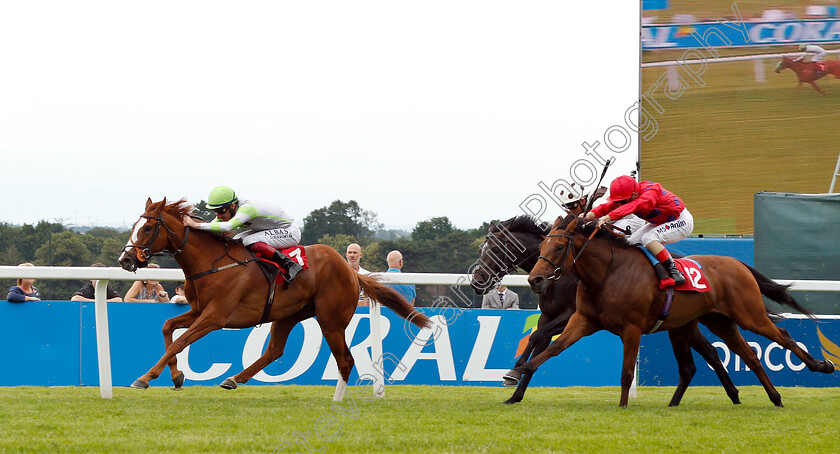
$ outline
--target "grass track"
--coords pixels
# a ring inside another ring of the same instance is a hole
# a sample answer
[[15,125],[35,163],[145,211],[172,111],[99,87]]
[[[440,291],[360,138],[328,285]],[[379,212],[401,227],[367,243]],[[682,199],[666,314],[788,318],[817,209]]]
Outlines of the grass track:
[[[828,76],[818,82],[830,95],[822,96],[808,86],[796,89],[796,77],[789,69],[778,74],[772,71],[778,59],[762,60],[766,81],[757,83],[753,61],[709,63],[703,78],[706,86],[700,87],[684,74],[689,86],[678,99],[668,99],[660,88],[655,96],[665,112],[655,114],[659,130],[653,138],[641,144],[642,178],[656,181],[683,198],[695,218],[695,233],[753,233],[753,194],[760,191],[827,193],[840,148],[835,132],[840,121],[840,81]],[[666,68],[644,68],[642,72],[642,92],[647,91]]]
[[[760,387],[741,387],[742,406],[732,406],[719,387],[691,387],[679,408],[666,408],[673,388],[643,387],[627,409],[617,408],[619,388],[532,388],[523,403],[513,406],[500,404],[512,391],[501,388],[469,387],[390,386],[384,399],[365,401],[354,393],[357,414],[355,418],[330,408],[333,388],[320,386],[244,386],[230,393],[215,387],[191,387],[179,392],[157,387],[144,391],[116,388],[114,400],[100,400],[98,388],[50,388],[32,387],[0,388],[0,452],[246,452],[269,453],[284,442],[295,442],[295,433],[310,431],[311,448],[325,452],[407,452],[420,453],[459,452],[837,452],[836,419],[840,411],[840,388],[779,388],[786,408],[774,408]],[[336,422],[326,433],[339,433],[332,442],[323,443],[314,433],[315,424],[324,415],[332,415]],[[304,446],[293,445],[279,452],[307,452]],[[351,413],[346,399],[344,412]]]

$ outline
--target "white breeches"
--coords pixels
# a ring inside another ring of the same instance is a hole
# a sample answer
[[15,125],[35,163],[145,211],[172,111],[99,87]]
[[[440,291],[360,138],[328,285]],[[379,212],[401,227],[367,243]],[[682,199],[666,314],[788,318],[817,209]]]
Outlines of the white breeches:
[[686,238],[693,232],[693,218],[687,208],[682,211],[678,218],[672,221],[657,225],[649,223],[637,230],[633,232],[628,241],[633,244],[641,244],[646,247],[653,241],[657,241],[663,244],[667,244],[676,242]]
[[233,238],[241,239],[244,245],[248,246],[257,242],[262,242],[279,249],[290,247],[298,245],[301,237],[301,232],[299,227],[293,225],[286,229],[273,229],[261,231],[246,231],[238,234]]

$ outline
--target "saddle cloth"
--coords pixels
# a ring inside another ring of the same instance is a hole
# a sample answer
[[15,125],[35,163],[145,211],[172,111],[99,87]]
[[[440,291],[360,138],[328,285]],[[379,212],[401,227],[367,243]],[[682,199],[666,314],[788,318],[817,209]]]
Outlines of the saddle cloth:
[[686,280],[684,283],[673,288],[679,291],[691,291],[703,293],[712,290],[705,276],[701,271],[702,267],[699,263],[689,258],[682,258],[680,259],[675,259],[675,263],[679,271],[685,276]]
[[[303,246],[298,245],[292,247],[281,249],[278,251],[294,260],[304,269],[308,269],[308,259]],[[282,275],[287,271],[285,268],[266,258],[260,257],[258,255],[258,260],[265,270],[270,269],[281,271],[275,275],[272,272],[272,276],[277,283],[280,284],[284,283],[285,281]]]

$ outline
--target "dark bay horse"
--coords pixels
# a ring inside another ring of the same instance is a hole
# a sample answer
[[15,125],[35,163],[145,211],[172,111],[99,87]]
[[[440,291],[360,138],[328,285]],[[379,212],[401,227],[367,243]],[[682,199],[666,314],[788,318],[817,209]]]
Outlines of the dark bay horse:
[[799,61],[783,56],[781,60],[777,65],[775,69],[775,73],[779,73],[784,69],[790,68],[797,75],[799,82],[797,87],[801,86],[803,82],[811,85],[815,90],[824,95],[827,95],[819,87],[815,81],[831,73],[836,78],[840,78],[840,60],[830,60],[821,62],[826,71],[821,71],[818,66],[817,62],[811,62]]
[[[486,294],[500,278],[514,271],[518,267],[530,273],[538,261],[540,244],[549,233],[550,225],[538,224],[529,216],[518,216],[496,224],[492,224],[480,249],[480,256],[474,269],[471,285],[477,294]],[[538,294],[541,313],[536,330],[530,335],[527,347],[515,363],[515,367],[522,366],[526,361],[544,351],[551,341],[552,337],[562,332],[576,308],[575,302],[578,280],[574,274],[568,273],[549,283],[545,290]],[[718,357],[716,350],[700,331],[696,322],[668,331],[679,370],[679,383],[668,406],[678,406],[696,371],[690,348],[698,352],[715,371],[728,395],[734,404],[740,404],[738,392]],[[513,396],[503,403],[512,404],[521,401],[533,374],[525,374],[519,382]]]
[[[626,406],[641,335],[650,332],[656,324],[664,305],[665,293],[658,288],[658,281],[648,259],[638,248],[602,229],[596,229],[594,223],[583,224],[576,216],[557,220],[540,248],[540,259],[529,275],[529,283],[535,292],[542,292],[556,276],[570,272],[580,279],[576,301],[577,308],[561,335],[540,354],[523,365],[512,369],[504,379],[515,384],[523,374],[532,373],[546,360],[560,353],[580,339],[601,330],[607,330],[620,337],[624,346],[621,379],[620,406]],[[774,404],[782,407],[781,397],[771,382],[755,353],[740,334],[738,326],[763,336],[791,351],[812,371],[831,373],[835,368],[831,361],[818,361],[796,344],[787,331],[774,325],[765,311],[762,295],[812,317],[811,313],[796,302],[784,286],[775,282],[734,258],[710,255],[690,257],[699,263],[712,290],[706,293],[676,292],[670,312],[658,330],[670,330],[698,320],[723,340],[734,353],[740,356],[756,375]]]
[[[122,267],[130,272],[147,265],[149,257],[160,251],[171,253],[187,277],[185,290],[191,310],[164,323],[163,330],[166,351],[157,364],[131,385],[136,388],[147,388],[150,380],[159,377],[164,367],[169,365],[175,387],[180,388],[184,382],[184,375],[177,367],[176,354],[211,331],[223,328],[248,328],[261,323],[269,288],[266,278],[251,254],[242,244],[209,232],[189,229],[182,224],[182,217],[190,215],[191,207],[183,200],[167,205],[166,199],[154,203],[149,199],[119,260]],[[371,298],[422,328],[430,327],[431,320],[408,304],[399,293],[373,279],[357,274],[333,248],[325,245],[305,246],[310,268],[303,271],[285,288],[278,287],[267,320],[272,322],[269,341],[265,353],[244,371],[225,380],[221,387],[232,390],[240,383],[245,383],[258,372],[282,355],[289,333],[296,324],[311,317],[315,316],[342,375],[333,400],[341,400],[354,362],[345,340],[345,330],[355,312],[360,288]],[[189,329],[176,340],[172,340],[173,330],[185,327]]]

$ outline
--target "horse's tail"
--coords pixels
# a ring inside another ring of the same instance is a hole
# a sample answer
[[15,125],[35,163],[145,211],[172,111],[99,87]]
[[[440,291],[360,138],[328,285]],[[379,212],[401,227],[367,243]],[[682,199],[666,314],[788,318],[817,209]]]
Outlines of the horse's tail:
[[[796,301],[788,290],[793,284],[782,285],[776,282],[759,272],[759,271],[743,262],[741,262],[751,273],[758,284],[762,295],[776,302],[793,308],[799,312],[809,317],[810,319],[815,320],[815,315]],[[768,314],[774,314],[773,311],[768,310]]]
[[361,275],[357,275],[361,288],[367,296],[392,310],[401,317],[408,320],[420,328],[430,328],[432,324],[431,320],[424,314],[418,311],[410,304],[405,300],[403,296],[390,287],[381,283],[373,278]]

